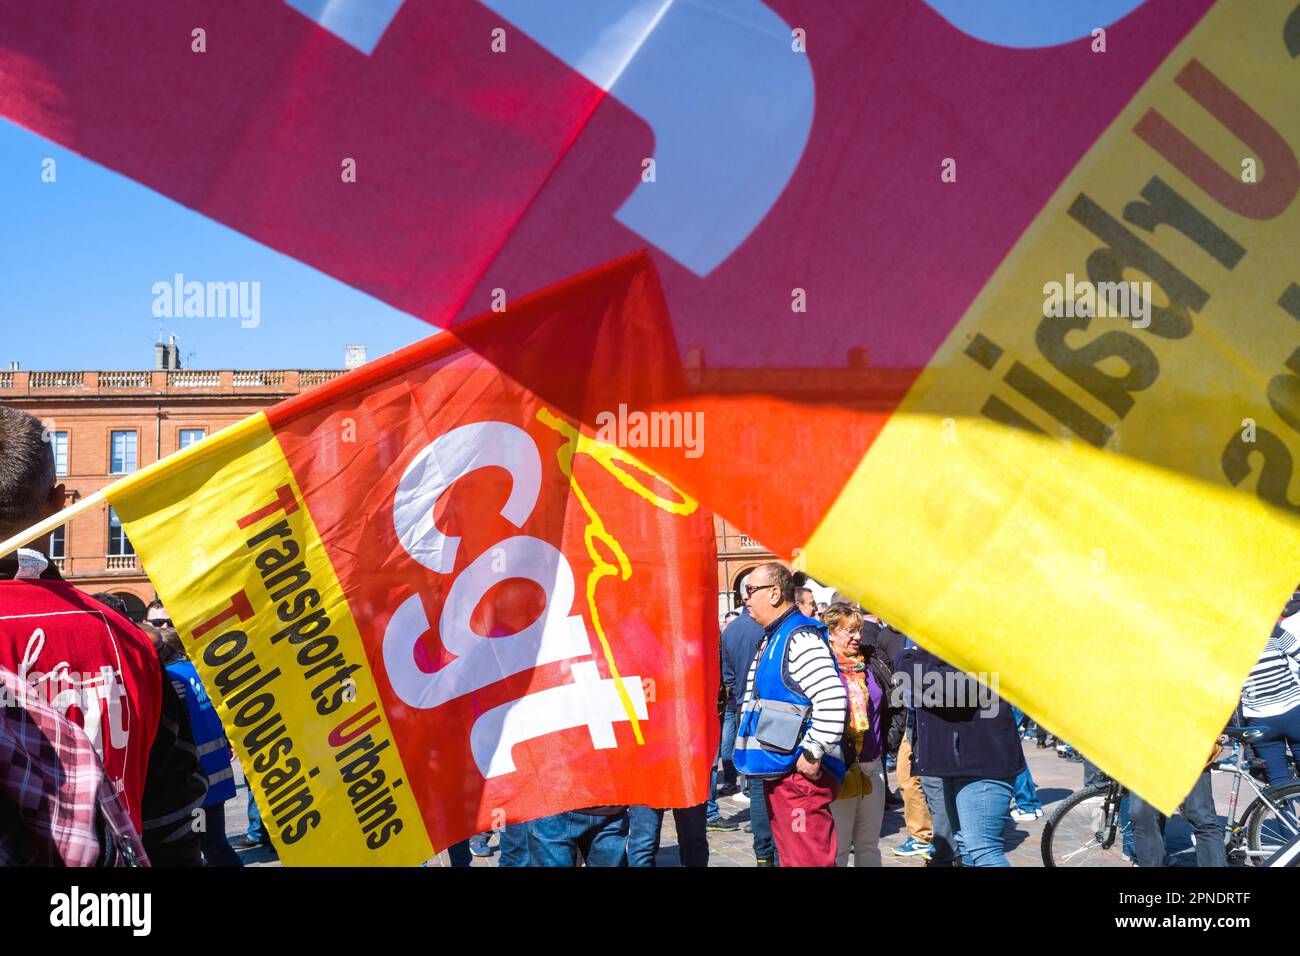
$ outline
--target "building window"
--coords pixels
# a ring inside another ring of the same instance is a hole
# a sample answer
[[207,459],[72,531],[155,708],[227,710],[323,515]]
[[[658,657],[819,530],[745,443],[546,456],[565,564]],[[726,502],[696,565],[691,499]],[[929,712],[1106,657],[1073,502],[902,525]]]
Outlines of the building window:
[[114,508],[110,505],[109,512],[109,523],[108,556],[127,556],[135,554],[134,548],[125,532],[120,519]]
[[55,462],[56,476],[65,478],[68,474],[68,431],[57,431],[51,433],[51,439]]
[[205,436],[205,430],[201,429],[180,429],[178,449],[183,450],[201,441]]
[[49,557],[52,559],[61,559],[66,557],[66,526],[61,526],[54,531],[51,536],[50,549]]
[[110,474],[126,474],[135,472],[137,468],[137,434],[134,430],[129,431],[125,430],[121,431],[113,430],[111,434]]

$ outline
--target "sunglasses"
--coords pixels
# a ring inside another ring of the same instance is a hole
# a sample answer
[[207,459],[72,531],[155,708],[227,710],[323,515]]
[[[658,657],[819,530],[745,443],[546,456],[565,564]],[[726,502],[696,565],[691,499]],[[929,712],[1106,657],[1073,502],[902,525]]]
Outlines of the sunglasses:
[[173,627],[173,621],[169,618],[147,618],[145,622],[151,625],[151,626],[163,628],[169,628]]
[[769,583],[771,584],[755,585],[745,585],[746,597],[747,599],[753,596],[753,594],[759,591],[777,586],[775,583]]

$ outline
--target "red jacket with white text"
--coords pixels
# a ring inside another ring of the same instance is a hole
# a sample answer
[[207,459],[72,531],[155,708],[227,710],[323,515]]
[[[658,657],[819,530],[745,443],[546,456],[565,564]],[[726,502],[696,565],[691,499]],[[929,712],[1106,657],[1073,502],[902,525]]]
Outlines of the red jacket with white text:
[[160,664],[150,641],[135,625],[65,582],[50,568],[40,579],[0,580],[0,664],[19,675],[35,688],[39,699],[84,728],[100,756],[109,778],[122,788],[124,799],[137,830],[142,830],[143,793],[151,748],[158,730],[162,700]]

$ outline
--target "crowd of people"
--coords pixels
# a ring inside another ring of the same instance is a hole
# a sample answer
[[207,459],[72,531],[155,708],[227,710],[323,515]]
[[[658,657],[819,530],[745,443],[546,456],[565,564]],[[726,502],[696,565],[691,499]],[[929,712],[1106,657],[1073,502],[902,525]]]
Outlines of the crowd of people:
[[[784,564],[770,562],[755,569],[738,585],[739,610],[726,614],[721,635],[720,737],[705,804],[673,811],[681,866],[708,866],[708,831],[736,830],[739,824],[720,813],[720,797],[747,806],[756,866],[881,866],[881,830],[887,806],[901,808],[908,839],[891,850],[896,856],[921,858],[928,867],[1005,867],[1008,824],[1038,821],[1045,812],[1022,747],[1031,740],[1043,748],[1052,738],[1028,716],[840,593],[820,605]],[[601,865],[654,866],[665,811],[638,806],[576,810],[500,831],[500,866]],[[1263,732],[1252,744],[1271,785],[1290,781],[1300,758],[1300,596],[1297,590],[1243,689],[1239,722]],[[1217,746],[1180,809],[1194,833],[1198,866],[1227,866],[1223,825],[1214,805],[1210,769],[1219,755]],[[1166,866],[1165,817],[1133,793],[1125,800],[1130,832],[1124,841],[1124,854],[1137,866]],[[452,847],[451,866],[469,866],[473,856],[491,856],[490,833]],[[1101,770],[1063,741],[1057,743],[1059,754],[1082,762],[1084,787],[1105,780]],[[911,688],[939,688],[940,695],[914,699]],[[892,769],[898,790],[889,789]]]
[[[1020,736],[1028,718],[970,676],[926,650],[839,592],[822,605],[785,565],[773,561],[753,569],[738,588],[739,610],[729,615],[720,636],[719,741],[704,803],[672,810],[682,866],[708,866],[710,831],[736,830],[739,824],[721,814],[720,798],[746,805],[756,866],[881,866],[881,824],[890,805],[900,807],[908,836],[893,854],[923,858],[927,866],[1009,866],[1004,841],[1010,821],[1029,822],[1044,815]],[[234,766],[222,725],[161,601],[154,601],[138,624],[112,594],[87,595],[63,581],[48,553],[48,538],[0,558],[0,768],[0,796],[0,865],[242,865],[226,836],[225,803],[236,796]],[[473,857],[498,853],[500,866],[656,866],[666,808],[607,806],[578,809],[504,827],[459,843],[448,851],[452,867],[469,866]],[[1296,591],[1246,683],[1240,707],[1243,722],[1261,732],[1254,745],[1271,784],[1291,780],[1300,752],[1300,592]],[[62,510],[65,495],[40,421],[0,406],[0,539],[17,533]],[[1197,835],[1196,852],[1200,866],[1227,865],[1207,766],[1181,808]],[[1164,865],[1163,817],[1134,794],[1129,802],[1133,861],[1140,866]],[[249,830],[236,846],[266,846],[270,843],[251,792],[247,796]],[[1085,785],[1102,778],[1099,769],[1084,760]]]

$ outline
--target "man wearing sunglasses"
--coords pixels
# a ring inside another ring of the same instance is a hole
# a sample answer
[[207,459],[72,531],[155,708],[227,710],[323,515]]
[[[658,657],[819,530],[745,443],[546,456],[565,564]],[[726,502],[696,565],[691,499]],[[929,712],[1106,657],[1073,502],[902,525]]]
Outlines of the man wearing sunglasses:
[[748,674],[734,757],[737,768],[748,776],[763,779],[765,801],[776,849],[783,866],[835,866],[836,840],[830,807],[846,770],[843,743],[848,698],[823,627],[797,609],[792,572],[779,563],[768,563],[754,570],[745,584],[746,606],[755,622],[764,628],[765,636]]
[[155,628],[162,630],[174,628],[173,622],[161,601],[155,599],[148,607],[146,611],[145,622]]

